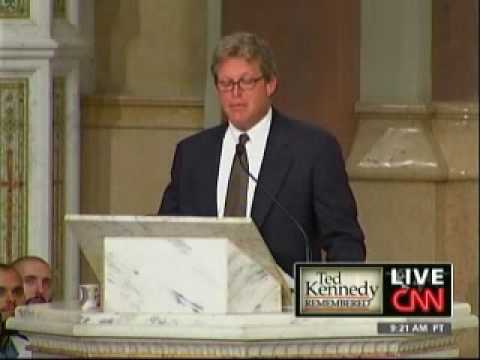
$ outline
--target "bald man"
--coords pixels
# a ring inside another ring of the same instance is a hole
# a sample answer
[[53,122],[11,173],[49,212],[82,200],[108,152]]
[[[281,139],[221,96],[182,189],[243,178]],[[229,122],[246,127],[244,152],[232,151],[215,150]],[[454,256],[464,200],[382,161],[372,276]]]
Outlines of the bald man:
[[12,265],[18,272],[22,278],[26,304],[39,303],[46,303],[51,301],[52,294],[51,283],[51,272],[49,264],[46,261],[39,257],[33,256],[24,256],[13,262]]
[[27,350],[29,343],[28,339],[23,335],[14,330],[9,330],[5,328],[5,321],[10,317],[14,316],[15,308],[25,303],[23,284],[21,276],[12,265],[0,264],[0,306],[1,316],[0,339],[0,359],[5,358],[31,358],[31,351]]

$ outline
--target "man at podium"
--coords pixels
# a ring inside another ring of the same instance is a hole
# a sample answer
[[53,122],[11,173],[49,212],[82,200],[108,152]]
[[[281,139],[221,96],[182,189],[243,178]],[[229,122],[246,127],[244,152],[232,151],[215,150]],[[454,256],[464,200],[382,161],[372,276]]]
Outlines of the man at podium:
[[171,173],[171,180],[164,193],[158,215],[195,216],[244,216],[252,218],[277,263],[287,274],[292,274],[294,261],[322,260],[322,248],[326,253],[326,261],[363,261],[365,257],[364,236],[357,220],[356,204],[349,185],[340,148],[335,138],[324,130],[287,117],[272,107],[272,98],[277,88],[277,72],[271,49],[263,39],[251,33],[234,33],[221,39],[214,52],[211,70],[215,82],[217,95],[227,121],[218,126],[201,132],[181,141],[176,148]]

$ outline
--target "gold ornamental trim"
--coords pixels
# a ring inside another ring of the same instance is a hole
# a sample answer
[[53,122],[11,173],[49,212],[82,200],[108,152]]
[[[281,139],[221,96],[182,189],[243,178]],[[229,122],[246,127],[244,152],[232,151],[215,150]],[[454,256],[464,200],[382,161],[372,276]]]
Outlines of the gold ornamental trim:
[[0,85],[0,262],[8,263],[28,253],[28,180],[29,169],[28,164],[29,134],[28,125],[29,119],[28,78],[0,78]]
[[30,0],[0,0],[0,19],[26,19],[30,18]]
[[63,293],[64,265],[65,233],[64,220],[66,205],[66,184],[65,180],[66,172],[66,103],[66,81],[64,77],[55,77],[53,80],[53,125],[52,170],[53,188],[52,197],[53,210],[52,221],[52,240],[51,245],[52,263],[52,267],[54,275],[53,280],[53,289],[55,289],[55,299],[63,299]]

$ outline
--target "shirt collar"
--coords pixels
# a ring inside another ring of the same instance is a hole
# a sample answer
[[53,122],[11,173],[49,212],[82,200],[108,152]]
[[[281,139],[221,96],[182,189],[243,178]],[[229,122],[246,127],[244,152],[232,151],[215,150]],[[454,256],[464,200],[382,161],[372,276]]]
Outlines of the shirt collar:
[[238,129],[233,125],[229,122],[228,130],[232,137],[234,141],[234,143],[238,143],[239,136],[243,133],[247,133],[250,139],[247,144],[251,142],[254,143],[262,139],[266,139],[270,128],[272,117],[272,108],[270,107],[266,114],[260,121],[247,131],[243,131]]

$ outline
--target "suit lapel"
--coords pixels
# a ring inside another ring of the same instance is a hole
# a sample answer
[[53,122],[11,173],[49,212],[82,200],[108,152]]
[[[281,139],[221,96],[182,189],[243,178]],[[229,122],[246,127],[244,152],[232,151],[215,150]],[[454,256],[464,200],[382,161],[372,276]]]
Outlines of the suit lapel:
[[205,210],[205,216],[218,216],[217,205],[217,187],[219,167],[220,159],[222,148],[223,139],[227,128],[225,124],[221,124],[212,134],[213,140],[209,142],[206,142],[206,148],[199,150],[206,154],[204,163],[202,166],[203,170],[201,175],[205,180],[204,192],[202,198],[202,206]]
[[[288,142],[288,131],[280,115],[274,111],[272,118],[272,122],[268,138],[259,176],[259,180],[260,186],[264,188],[271,196],[276,197],[283,184],[284,181],[292,164],[292,157]],[[259,228],[261,227],[274,202],[260,189],[256,189],[252,207],[252,217]]]

